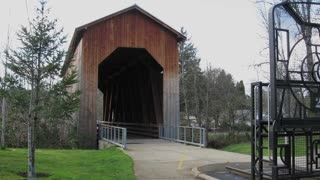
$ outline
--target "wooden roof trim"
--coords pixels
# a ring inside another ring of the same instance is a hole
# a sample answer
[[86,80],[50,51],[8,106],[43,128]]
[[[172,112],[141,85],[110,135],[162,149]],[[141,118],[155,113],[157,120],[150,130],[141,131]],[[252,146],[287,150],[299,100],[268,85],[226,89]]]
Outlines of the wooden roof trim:
[[175,35],[178,42],[186,40],[186,37],[174,29],[157,18],[141,8],[137,5],[134,5],[119,11],[110,15],[104,17],[89,23],[79,27],[75,29],[73,36],[68,49],[68,53],[64,62],[61,72],[61,76],[64,76],[69,65],[72,59],[72,57],[77,46],[81,40],[87,29],[92,26],[112,18],[130,11],[135,10],[139,11],[139,12],[148,17]]
[[134,5],[124,9],[112,14],[99,19],[84,25],[77,28],[76,27],[76,31],[83,30],[85,30],[91,26],[95,25],[102,22],[117,16],[133,10],[136,10],[148,17],[159,24],[164,27],[171,32],[176,35],[178,41],[182,41],[186,39],[186,37],[174,29],[157,18],[141,8],[137,5]]

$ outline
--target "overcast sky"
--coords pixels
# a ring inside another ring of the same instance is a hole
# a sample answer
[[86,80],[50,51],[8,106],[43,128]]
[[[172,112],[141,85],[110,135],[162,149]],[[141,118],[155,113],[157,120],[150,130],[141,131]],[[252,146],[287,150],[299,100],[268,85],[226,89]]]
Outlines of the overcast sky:
[[[75,28],[135,4],[139,5],[142,8],[178,31],[181,26],[185,27],[198,50],[198,55],[202,60],[201,67],[204,69],[207,63],[211,63],[212,66],[222,68],[232,75],[236,81],[243,80],[248,94],[250,83],[258,79],[256,71],[251,67],[255,62],[259,62],[261,58],[258,54],[263,47],[264,42],[258,35],[261,30],[259,27],[256,8],[253,0],[195,0],[191,1],[185,0],[51,0],[49,3],[52,17],[56,17],[59,21],[59,25],[64,27],[64,31],[68,36],[68,45]],[[2,0],[0,8],[0,50],[3,50],[7,39],[8,25],[12,44],[15,44],[15,34],[21,24],[26,25],[29,16],[31,20],[38,0]],[[1,67],[0,71],[4,71]]]

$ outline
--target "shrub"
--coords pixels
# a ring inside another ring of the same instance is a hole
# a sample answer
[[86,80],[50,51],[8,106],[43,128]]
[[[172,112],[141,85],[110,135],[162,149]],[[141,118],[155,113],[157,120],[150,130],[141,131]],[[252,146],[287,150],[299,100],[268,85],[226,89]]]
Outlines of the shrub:
[[208,147],[211,148],[221,149],[227,146],[232,144],[236,144],[244,142],[250,142],[250,137],[249,132],[236,132],[238,133],[232,132],[228,132],[230,133],[213,134],[209,134],[208,141]]

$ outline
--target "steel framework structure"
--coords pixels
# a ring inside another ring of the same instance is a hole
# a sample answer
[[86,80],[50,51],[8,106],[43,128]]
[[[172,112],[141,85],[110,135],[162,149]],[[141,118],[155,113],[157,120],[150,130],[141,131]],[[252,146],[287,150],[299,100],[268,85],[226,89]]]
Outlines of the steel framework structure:
[[320,176],[320,54],[319,50],[320,44],[320,3],[312,2],[291,2],[287,1],[276,5],[270,10],[269,17],[269,38],[270,60],[270,84],[259,82],[251,84],[252,110],[252,144],[251,148],[252,152],[251,163],[252,179],[258,178],[262,180],[264,176],[268,176],[274,179],[296,179]]

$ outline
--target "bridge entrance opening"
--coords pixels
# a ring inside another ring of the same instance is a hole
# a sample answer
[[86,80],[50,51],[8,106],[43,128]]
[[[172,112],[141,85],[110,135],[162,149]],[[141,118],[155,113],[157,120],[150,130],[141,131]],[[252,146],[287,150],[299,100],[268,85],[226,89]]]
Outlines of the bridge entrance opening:
[[128,137],[149,137],[158,138],[158,127],[163,124],[163,69],[159,63],[143,48],[118,48],[99,64],[98,79],[98,88],[103,94],[103,124],[114,126],[118,126],[127,128]]

